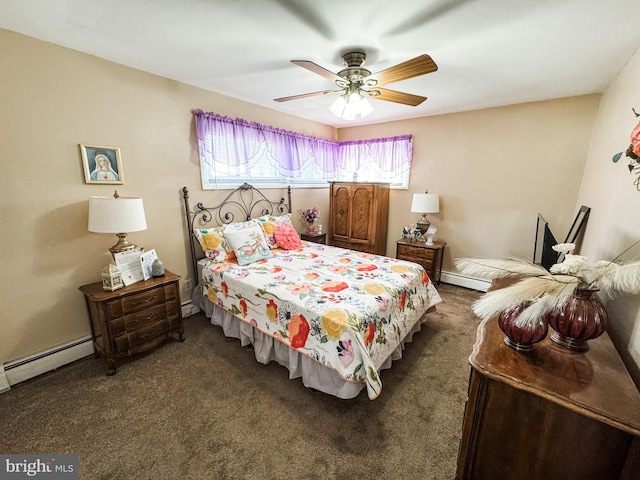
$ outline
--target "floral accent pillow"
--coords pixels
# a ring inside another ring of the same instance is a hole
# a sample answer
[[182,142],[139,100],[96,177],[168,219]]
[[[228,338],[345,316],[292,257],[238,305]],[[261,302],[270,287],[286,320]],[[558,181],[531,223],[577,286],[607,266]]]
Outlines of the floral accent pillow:
[[200,244],[204,252],[206,257],[213,261],[218,262],[231,261],[235,259],[235,254],[233,250],[228,244],[224,235],[224,232],[228,225],[218,227],[215,227],[207,229],[194,229],[194,233]]
[[279,247],[288,250],[297,250],[301,249],[301,240],[296,230],[289,223],[283,223],[276,226],[274,232],[274,236]]
[[273,256],[265,238],[263,231],[260,225],[256,223],[248,222],[252,224],[242,229],[225,229],[225,237],[235,253],[239,265],[247,265],[256,261],[272,257]]
[[293,228],[290,218],[291,213],[280,216],[266,215],[253,219],[260,224],[264,233],[267,242],[270,248],[282,247],[277,242],[274,233],[277,226],[283,224],[288,224]]

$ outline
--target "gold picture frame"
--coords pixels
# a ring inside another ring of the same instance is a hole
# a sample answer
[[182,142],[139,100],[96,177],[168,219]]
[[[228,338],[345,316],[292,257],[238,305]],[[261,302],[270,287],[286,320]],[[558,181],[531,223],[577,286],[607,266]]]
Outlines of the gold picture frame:
[[90,184],[124,184],[124,176],[121,157],[119,148],[92,146],[80,144],[80,148],[85,179],[85,183]]

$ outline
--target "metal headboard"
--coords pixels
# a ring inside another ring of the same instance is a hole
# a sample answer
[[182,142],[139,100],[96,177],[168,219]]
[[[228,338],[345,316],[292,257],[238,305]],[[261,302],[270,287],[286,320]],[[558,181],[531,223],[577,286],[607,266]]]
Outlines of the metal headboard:
[[198,240],[194,233],[194,226],[199,226],[203,228],[243,221],[247,221],[252,218],[264,215],[283,215],[287,213],[292,213],[291,206],[291,186],[287,187],[287,201],[283,196],[277,201],[271,201],[259,190],[247,183],[245,183],[230,193],[218,205],[211,207],[204,206],[203,203],[197,203],[192,210],[189,204],[189,192],[186,186],[182,189],[189,240],[194,278],[197,274],[197,251],[200,247]]

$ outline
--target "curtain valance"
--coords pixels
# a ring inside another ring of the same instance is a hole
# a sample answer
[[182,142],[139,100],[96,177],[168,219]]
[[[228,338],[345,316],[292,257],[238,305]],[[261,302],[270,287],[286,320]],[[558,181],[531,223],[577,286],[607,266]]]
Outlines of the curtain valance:
[[194,111],[200,156],[200,160],[220,174],[227,176],[242,176],[247,166],[252,166],[261,159],[266,157],[277,169],[281,176],[288,178],[295,178],[300,176],[303,169],[311,162],[321,177],[327,180],[334,179],[338,176],[349,176],[354,173],[360,174],[363,169],[375,169],[377,177],[381,175],[383,180],[390,180],[410,169],[412,158],[412,135],[407,135],[354,141],[336,142],[237,118],[235,119],[212,112]]

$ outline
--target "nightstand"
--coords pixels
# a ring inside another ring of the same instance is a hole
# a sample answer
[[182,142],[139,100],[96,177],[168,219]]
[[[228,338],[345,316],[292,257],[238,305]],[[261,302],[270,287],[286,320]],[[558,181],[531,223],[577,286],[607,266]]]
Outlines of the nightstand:
[[447,242],[434,241],[432,245],[427,245],[423,242],[411,242],[403,240],[398,240],[397,247],[396,258],[417,263],[424,267],[430,279],[434,282],[439,284],[441,275],[444,248]]
[[107,375],[116,374],[116,359],[147,351],[168,340],[177,332],[179,342],[184,340],[179,285],[180,276],[165,270],[164,277],[138,282],[114,291],[103,290],[101,282],[85,285],[78,289],[84,294],[90,318],[96,359],[102,354],[107,363]]
[[320,244],[326,244],[327,242],[327,233],[301,233],[299,237],[303,240],[312,242]]

